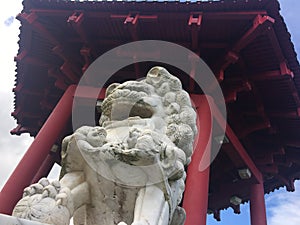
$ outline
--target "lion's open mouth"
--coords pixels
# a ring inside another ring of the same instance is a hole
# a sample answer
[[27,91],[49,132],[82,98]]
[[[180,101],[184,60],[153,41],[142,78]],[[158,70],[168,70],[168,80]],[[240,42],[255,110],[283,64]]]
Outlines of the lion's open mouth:
[[151,106],[143,101],[144,100],[140,100],[134,103],[130,102],[126,99],[119,99],[113,102],[110,113],[111,112],[109,116],[111,120],[122,120],[126,119],[130,117],[134,117],[138,116],[142,118],[151,118],[153,114],[153,110]]
[[129,117],[133,117],[138,116],[142,118],[151,118],[154,112],[153,113],[153,108],[148,104],[143,101],[144,100],[139,100],[139,101],[135,103],[132,107],[130,111]]
[[144,101],[144,98],[148,96],[147,92],[134,90],[127,88],[122,89],[118,89],[112,92],[104,101],[102,105],[102,112],[112,120],[119,120],[117,121],[128,119],[126,118],[134,117],[138,116],[142,118],[151,118],[154,112],[153,107],[149,104]]

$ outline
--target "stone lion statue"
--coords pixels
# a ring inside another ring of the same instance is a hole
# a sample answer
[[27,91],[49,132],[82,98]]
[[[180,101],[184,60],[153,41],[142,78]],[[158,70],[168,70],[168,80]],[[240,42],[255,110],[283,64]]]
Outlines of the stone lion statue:
[[185,212],[179,205],[184,190],[186,173],[184,167],[189,163],[193,150],[193,142],[197,132],[196,123],[196,113],[192,107],[188,93],[183,90],[180,80],[161,67],[153,67],[148,73],[145,79],[140,81],[128,81],[121,84],[113,83],[106,89],[106,96],[102,103],[102,114],[99,122],[100,126],[93,127],[83,126],[64,139],[62,145],[62,166],[61,177],[59,181],[49,182],[46,178],[42,178],[39,182],[24,189],[24,195],[14,208],[13,215],[18,217],[50,224],[61,225],[69,224],[70,218],[74,217],[74,224],[103,225],[183,225],[185,218]]

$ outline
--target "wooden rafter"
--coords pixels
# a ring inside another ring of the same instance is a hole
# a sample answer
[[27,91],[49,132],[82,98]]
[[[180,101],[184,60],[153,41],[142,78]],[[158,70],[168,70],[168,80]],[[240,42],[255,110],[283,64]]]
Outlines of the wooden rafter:
[[23,13],[18,14],[16,18],[22,22],[23,22],[27,23],[30,27],[39,33],[46,39],[50,41],[53,45],[60,45],[60,43],[56,37],[50,32],[46,29],[42,23],[38,22],[38,16],[35,12],[27,13],[23,12]]
[[274,19],[266,15],[262,16],[263,15],[258,14],[253,21],[252,27],[246,31],[242,37],[237,41],[235,43],[230,50],[228,50],[224,57],[218,60],[218,62],[213,66],[213,70],[216,74],[219,81],[222,81],[224,78],[224,70],[231,64],[236,62],[239,58],[239,52],[244,48],[250,43],[255,40],[255,38],[262,34],[264,32],[268,30],[269,28],[275,21]]

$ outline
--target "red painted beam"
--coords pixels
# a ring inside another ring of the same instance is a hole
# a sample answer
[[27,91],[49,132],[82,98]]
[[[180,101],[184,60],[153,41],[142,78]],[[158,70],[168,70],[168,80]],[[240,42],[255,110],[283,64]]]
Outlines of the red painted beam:
[[235,148],[229,143],[226,143],[222,145],[222,152],[226,153],[226,154],[230,159],[232,162],[232,166],[233,164],[235,168],[244,168],[245,166],[245,164],[243,160],[237,152]]
[[[36,66],[41,67],[47,68],[51,67],[51,63],[50,65],[49,63],[42,60],[38,58],[30,56],[27,55],[27,51],[23,51],[20,54],[15,57],[15,61],[19,63],[23,63]],[[22,53],[26,52],[24,53],[26,53],[26,55]]]
[[105,98],[105,94],[106,90],[105,88],[99,89],[99,88],[84,86],[77,86],[76,90],[75,97],[87,99],[90,99],[94,100],[96,98],[100,100],[101,100]]
[[226,135],[232,144],[251,172],[257,183],[263,182],[263,180],[262,176],[260,172],[245,149],[244,148],[231,128],[227,125],[226,130]]
[[233,52],[238,52],[248,45],[250,43],[257,37],[263,33],[264,32],[268,31],[268,30],[275,22],[275,20],[269,16],[265,15],[266,16],[258,15],[257,15],[253,22],[253,24],[251,28],[241,37],[239,41],[238,40],[232,49]]
[[[183,202],[183,207],[186,212],[186,218],[185,225],[206,225],[206,219],[208,203],[209,174],[209,167],[204,170],[205,171],[200,171],[200,163],[205,155],[210,152],[211,145],[212,131],[212,126],[213,116],[210,108],[208,102],[212,100],[203,95],[193,99],[194,103],[196,107],[199,121],[198,126],[198,141],[193,154],[191,163],[189,164],[187,174],[186,187]],[[205,159],[210,161],[210,156]]]
[[124,24],[129,31],[131,35],[131,37],[133,41],[137,41],[139,40],[139,36],[137,28],[139,20],[145,20],[149,21],[152,20],[156,21],[158,17],[157,15],[142,15],[138,13],[130,13],[126,15],[116,14],[114,14],[110,15],[110,18],[113,19],[120,19],[124,20]]
[[6,214],[11,214],[14,207],[18,200],[22,197],[23,189],[29,185],[30,185],[34,177],[38,172],[42,164],[46,158],[53,145],[61,134],[65,127],[71,115],[72,106],[73,102],[73,95],[75,91],[76,86],[70,86],[66,91],[40,130],[36,137],[18,165],[6,183],[2,190],[0,194],[0,212]]
[[224,58],[220,59],[213,67],[213,70],[216,74],[219,79],[222,80],[222,75],[224,70],[231,64],[236,62],[239,58],[239,57],[238,53],[250,43],[255,40],[255,38],[262,34],[262,33],[267,31],[269,27],[271,27],[275,21],[274,19],[268,16],[263,16],[259,14],[258,14],[253,21],[252,27],[245,32],[244,34],[233,46],[226,54]]
[[[226,20],[245,20],[254,18],[257,15],[265,15],[268,13],[265,11],[250,11],[244,12],[238,11],[235,11],[231,12],[205,12],[204,16],[208,19],[213,18],[213,19]],[[47,9],[31,9],[30,12],[32,12],[38,15],[39,16],[64,17],[69,16],[73,14],[73,11],[69,10]],[[187,18],[188,20],[189,14],[185,13],[176,12],[161,13],[153,11],[154,15],[144,15],[145,18],[152,19],[165,18],[163,17],[172,18],[176,18],[178,19]],[[119,19],[125,19],[128,14],[114,14],[112,15],[111,12],[102,12],[99,11],[95,12],[85,12],[86,16],[90,18],[108,18],[112,16],[114,18]]]
[[247,20],[255,18],[258,15],[267,15],[267,12],[265,11],[236,11],[234,12],[206,12],[204,13],[205,19],[224,20]]
[[63,65],[60,68],[60,69],[62,72],[73,84],[77,84],[79,81],[79,75],[81,71],[80,72],[76,70],[76,68],[74,64],[75,63],[68,62],[70,61],[65,61]]
[[249,76],[249,80],[258,81],[262,80],[277,79],[282,79],[282,76],[284,75],[288,75],[292,77],[293,77],[293,73],[291,72],[285,71],[285,73],[281,73],[283,72],[280,70],[274,70],[270,71],[267,71],[262,73],[250,74]]
[[263,182],[262,176],[260,172],[243,146],[240,142],[238,138],[235,134],[234,132],[223,117],[220,112],[216,105],[213,102],[212,104],[213,108],[212,110],[214,117],[219,124],[227,124],[225,133],[227,137],[233,146],[236,150],[239,155],[245,163],[251,172],[257,183]]
[[50,68],[48,71],[48,76],[53,77],[56,79],[55,86],[60,89],[65,91],[68,87],[68,86],[64,78],[65,78],[65,77],[61,71],[59,69],[55,68]]
[[[72,50],[67,47],[63,45],[57,45],[52,48],[52,52],[54,53],[66,62],[72,62],[74,66],[75,69],[76,67],[78,71],[80,71],[79,67],[76,63],[82,62],[81,61],[81,57],[73,52],[72,51]],[[79,42],[81,43],[82,41],[80,40]],[[73,63],[76,62],[75,64]]]
[[291,75],[293,78],[294,76],[293,72],[289,69],[289,68],[286,61],[285,60],[280,63],[280,68],[281,74],[285,75],[286,74]]
[[252,85],[247,81],[241,79],[239,83],[237,85],[237,82],[231,82],[227,80],[226,81],[226,85],[224,85],[223,89],[223,93],[225,98],[225,102],[227,103],[231,102],[235,102],[237,99],[237,94],[241,92],[248,92],[252,90]]
[[[155,21],[159,18],[158,17],[155,12],[155,15],[141,15],[137,13],[136,14],[132,13],[128,13],[130,14],[112,14],[111,13],[110,18],[115,19],[122,19],[125,21],[123,22],[124,24],[131,23],[132,25],[136,25],[139,19],[144,20],[150,21],[151,20]],[[97,16],[96,14],[95,16]]]

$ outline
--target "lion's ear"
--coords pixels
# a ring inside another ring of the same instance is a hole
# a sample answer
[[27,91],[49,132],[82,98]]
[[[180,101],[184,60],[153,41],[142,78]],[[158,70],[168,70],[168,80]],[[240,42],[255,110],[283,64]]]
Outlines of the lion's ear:
[[119,83],[114,83],[110,84],[106,90],[105,97],[109,96],[113,91],[113,90],[119,86],[121,84]]

